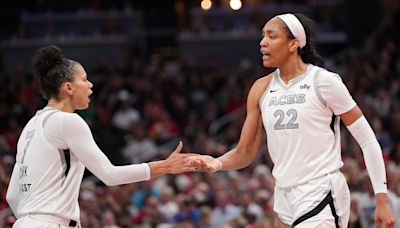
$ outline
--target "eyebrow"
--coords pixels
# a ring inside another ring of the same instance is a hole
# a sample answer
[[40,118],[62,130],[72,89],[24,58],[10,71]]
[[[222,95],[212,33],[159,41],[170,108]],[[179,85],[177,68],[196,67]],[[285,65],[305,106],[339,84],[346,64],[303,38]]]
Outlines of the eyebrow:
[[269,33],[276,32],[280,29],[275,28],[277,29],[272,29],[264,30],[265,33]]

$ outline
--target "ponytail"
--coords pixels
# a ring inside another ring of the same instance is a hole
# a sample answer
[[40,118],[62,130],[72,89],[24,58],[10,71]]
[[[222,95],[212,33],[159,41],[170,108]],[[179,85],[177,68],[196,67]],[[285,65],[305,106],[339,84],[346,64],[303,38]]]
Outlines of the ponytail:
[[306,44],[301,50],[299,47],[299,53],[304,63],[309,63],[317,66],[324,67],[325,67],[325,63],[323,59],[318,52],[315,40],[314,41],[316,26],[313,20],[310,19],[306,16],[302,14],[293,14],[296,16],[303,26],[306,34]]

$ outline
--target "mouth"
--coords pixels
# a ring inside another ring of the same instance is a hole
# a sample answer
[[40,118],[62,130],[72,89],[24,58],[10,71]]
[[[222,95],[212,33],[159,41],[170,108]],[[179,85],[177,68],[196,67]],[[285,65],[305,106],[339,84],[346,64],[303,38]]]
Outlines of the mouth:
[[269,54],[262,54],[262,59],[265,60],[269,59],[271,55]]
[[89,103],[91,100],[90,98],[93,93],[93,91],[91,89],[88,96]]
[[271,54],[268,52],[261,50],[260,49],[261,56],[262,54],[262,59],[265,60],[269,58],[270,58]]

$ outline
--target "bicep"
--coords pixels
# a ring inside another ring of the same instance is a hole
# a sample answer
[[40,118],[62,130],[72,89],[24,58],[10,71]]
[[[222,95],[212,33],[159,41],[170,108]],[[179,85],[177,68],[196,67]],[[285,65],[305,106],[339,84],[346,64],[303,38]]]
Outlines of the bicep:
[[340,118],[346,126],[348,126],[350,125],[359,118],[363,115],[363,114],[359,107],[356,104],[356,106],[347,112],[344,113],[340,115]]
[[258,90],[253,88],[249,93],[247,104],[247,113],[240,137],[238,145],[238,149],[241,150],[255,152],[260,143],[260,141],[263,135],[264,130],[262,120],[261,112],[259,106],[259,100],[260,94]]
[[107,185],[123,184],[147,180],[150,178],[150,171],[147,164],[140,164],[121,166],[114,166],[96,144],[90,131],[89,127],[83,119],[78,116],[75,116],[69,120],[69,124],[64,125],[64,133],[68,146],[73,154],[97,177]]
[[239,144],[237,145],[242,146],[247,146],[253,143],[256,138],[261,137],[263,131],[263,127],[260,113],[248,111],[248,113],[246,117],[240,137]]
[[94,173],[98,173],[98,167],[108,166],[112,165],[108,159],[105,155],[100,149],[97,145],[94,140],[91,132],[86,122],[78,116],[76,116],[67,119],[62,126],[64,138],[68,147],[71,151],[90,171]]

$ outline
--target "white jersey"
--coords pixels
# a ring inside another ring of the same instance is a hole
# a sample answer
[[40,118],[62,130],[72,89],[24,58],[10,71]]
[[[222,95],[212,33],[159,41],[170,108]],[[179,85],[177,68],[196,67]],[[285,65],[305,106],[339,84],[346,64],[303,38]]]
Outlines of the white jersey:
[[109,185],[129,183],[137,181],[148,180],[150,176],[150,171],[147,164],[123,166],[113,166],[104,154],[97,146],[87,124],[78,114],[62,112],[52,108],[46,108],[37,112],[27,124],[23,130],[19,139],[17,147],[16,163],[14,167],[7,193],[7,201],[17,218],[37,214],[49,214],[65,219],[79,221],[80,213],[78,202],[79,192],[85,166],[102,181]]
[[340,169],[343,164],[341,158],[339,118],[335,116],[345,113],[356,105],[350,94],[338,75],[316,66],[309,64],[305,73],[297,77],[285,84],[279,75],[279,69],[273,72],[272,78],[259,103],[264,126],[266,131],[269,154],[274,164],[272,173],[278,186],[284,188],[306,183],[308,181]]

